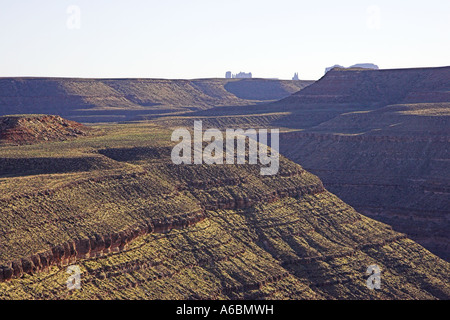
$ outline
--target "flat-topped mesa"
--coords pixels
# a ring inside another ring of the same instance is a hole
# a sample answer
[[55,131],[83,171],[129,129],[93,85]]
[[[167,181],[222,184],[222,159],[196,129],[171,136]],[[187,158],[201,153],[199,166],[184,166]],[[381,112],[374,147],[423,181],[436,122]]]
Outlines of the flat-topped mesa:
[[10,77],[0,79],[0,115],[5,115],[11,113],[36,113],[57,114],[69,119],[81,122],[114,122],[141,119],[152,119],[160,115],[175,114],[207,109],[218,106],[237,106],[252,105],[258,102],[278,100],[288,96],[314,82],[301,80],[297,81],[262,79],[195,79],[191,80],[175,79],[151,79],[145,78],[135,79],[39,78],[28,78]]
[[433,68],[393,69],[377,70],[354,68],[335,68],[327,73],[317,82],[282,100],[278,103],[295,103],[354,104],[367,107],[376,106],[384,106],[389,104],[404,103],[446,102],[450,100],[450,67]]
[[0,144],[31,144],[49,141],[62,141],[88,135],[93,131],[91,129],[77,122],[68,120],[56,115],[12,115],[8,116],[0,116]]

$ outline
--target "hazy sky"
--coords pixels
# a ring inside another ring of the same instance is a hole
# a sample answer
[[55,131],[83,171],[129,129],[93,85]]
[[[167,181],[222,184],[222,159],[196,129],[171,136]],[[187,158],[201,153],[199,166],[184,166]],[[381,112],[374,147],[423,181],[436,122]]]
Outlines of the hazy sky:
[[323,75],[325,67],[336,64],[347,65],[369,62],[377,64],[382,68],[395,68],[450,65],[450,0],[388,1],[358,1],[246,0],[163,0],[157,1],[141,0],[41,0],[37,1],[15,0],[0,0],[0,76],[131,77],[170,78],[191,78],[224,77],[226,71],[239,72],[252,72],[254,77],[272,77],[289,80],[296,71],[301,79],[318,79]]

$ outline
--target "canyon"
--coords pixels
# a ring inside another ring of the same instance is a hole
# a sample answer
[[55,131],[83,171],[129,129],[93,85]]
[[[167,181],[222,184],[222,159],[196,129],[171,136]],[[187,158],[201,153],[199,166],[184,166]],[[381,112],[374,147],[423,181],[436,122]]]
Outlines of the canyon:
[[[406,234],[446,260],[450,258],[449,232],[450,204],[449,186],[450,182],[449,152],[450,132],[450,67],[388,70],[344,69],[334,68],[315,83],[280,101],[244,108],[233,107],[212,109],[196,112],[188,120],[202,119],[205,125],[232,127],[236,125],[247,126],[242,117],[268,128],[280,128],[280,153],[322,178],[326,188],[367,216],[392,225],[395,229]],[[181,125],[186,123],[188,119],[168,118],[154,120],[158,123]]]
[[[68,114],[73,120],[47,115],[19,115],[2,117],[0,152],[0,299],[448,299],[449,217],[450,67],[393,70],[333,69],[315,83],[306,83],[296,94],[291,83],[278,82],[273,93],[274,83],[248,79],[226,83],[222,80],[156,81],[49,79],[3,79],[0,94],[4,113],[17,103],[17,112],[35,112],[46,104],[49,111]],[[204,128],[251,128],[280,129],[280,161],[278,174],[271,176],[260,176],[261,166],[248,163],[219,165],[173,164],[170,157],[174,144],[170,138],[174,129],[182,127],[192,128],[195,120],[202,120]],[[74,264],[82,269],[82,290],[67,291],[65,268]],[[374,263],[382,269],[383,285],[379,291],[366,288],[366,268]],[[208,88],[208,98],[197,96],[185,86]],[[107,90],[125,88],[131,95],[114,95]],[[52,81],[57,89],[53,92],[47,84]],[[109,122],[119,119],[114,114],[130,122]],[[159,98],[147,96],[155,89]],[[107,96],[118,100],[110,105]],[[93,90],[107,84],[109,89]],[[84,126],[75,119],[88,120]]]
[[[22,145],[2,145],[0,150],[4,159],[27,160],[31,154],[58,162],[65,158],[83,162],[84,157],[103,163],[103,167],[60,167],[56,173],[51,166],[42,166],[39,172],[8,172],[6,166],[0,178],[0,299],[311,299],[447,299],[450,294],[448,283],[449,264],[387,225],[363,216],[325,189],[320,179],[281,155],[279,173],[273,176],[260,176],[260,165],[249,164],[217,165],[175,165],[170,161],[171,130],[148,122],[135,123],[91,126],[93,134],[64,141],[48,141]],[[377,264],[383,271],[383,285],[380,290],[371,290],[366,286],[365,271],[371,264]],[[77,265],[81,271],[81,290],[68,290],[66,267]]]

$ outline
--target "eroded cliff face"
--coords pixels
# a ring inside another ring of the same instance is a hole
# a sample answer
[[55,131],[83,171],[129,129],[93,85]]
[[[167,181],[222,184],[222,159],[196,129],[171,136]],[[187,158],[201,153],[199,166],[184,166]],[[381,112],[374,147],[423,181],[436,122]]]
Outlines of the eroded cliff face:
[[450,177],[449,156],[450,130],[450,67],[421,69],[353,71],[349,70],[338,70],[332,71],[315,84],[278,103],[295,110],[297,117],[318,113],[323,114],[324,109],[330,110],[331,117],[325,116],[305,126],[305,130],[283,134],[281,140],[281,152],[289,158],[299,163],[322,179],[326,188],[333,192],[364,214],[389,224],[397,230],[404,232],[433,252],[448,260],[450,256],[450,248],[448,235],[450,211],[449,193]]
[[26,257],[19,260],[15,260],[0,266],[0,281],[6,281],[14,278],[19,278],[25,273],[31,275],[41,271],[46,271],[53,266],[58,266],[62,267],[75,263],[81,259],[86,259],[99,257],[112,252],[119,252],[124,250],[130,242],[140,236],[150,233],[166,233],[173,229],[183,229],[204,219],[206,214],[202,211],[163,218],[146,220],[139,224],[119,232],[104,235],[100,234],[94,234],[87,238],[71,240],[53,247],[49,250]]
[[[142,134],[156,128],[151,124],[129,124],[114,131],[108,143],[99,144],[97,138],[84,137],[82,143],[74,143],[73,147],[79,155],[105,157],[107,167],[54,173],[50,170],[39,174],[3,177],[0,181],[0,299],[292,299],[357,298],[448,298],[450,292],[446,281],[449,265],[388,226],[363,216],[325,189],[318,178],[285,158],[280,157],[280,170],[276,176],[261,176],[259,165],[173,165],[160,139],[142,146]],[[365,271],[372,264],[378,264],[383,270],[383,288],[379,292],[366,288]],[[81,270],[81,290],[68,290],[66,266],[76,264]],[[56,147],[58,142],[32,146],[57,162],[58,154],[44,152],[49,145]],[[123,133],[136,132],[138,138],[135,143],[116,141]],[[14,157],[27,156],[29,146],[16,146]],[[150,142],[156,136],[154,131],[147,134]]]
[[448,233],[450,212],[448,211],[450,206],[449,200],[448,151],[449,139],[444,137],[409,137],[381,135],[377,136],[363,135],[353,136],[324,134],[292,133],[283,136],[281,150],[290,158],[301,163],[309,170],[322,178],[327,189],[336,194],[363,214],[393,226],[397,230],[403,232],[436,254],[448,260],[450,252]]
[[[390,70],[335,69],[313,84],[290,96],[277,102],[245,108],[218,108],[205,111],[197,116],[206,123],[211,122],[222,129],[242,125],[246,127],[273,127],[281,129],[280,142],[281,153],[321,178],[326,188],[363,213],[391,225],[397,230],[404,232],[433,252],[448,260],[450,256],[449,235],[449,212],[450,158],[449,152],[450,134],[450,67]],[[176,125],[194,120],[181,118],[164,119],[165,123]],[[222,122],[208,120],[219,114]],[[257,117],[264,117],[264,122],[257,121]]]
[[387,70],[349,69],[335,69],[329,72],[317,82],[282,100],[278,104],[305,104],[309,103],[318,104],[352,104],[360,107],[383,106],[400,103],[449,102],[450,98],[449,88],[450,66],[440,68],[427,68]]
[[[34,274],[41,271],[46,271],[53,266],[63,267],[75,263],[81,259],[95,258],[114,252],[120,252],[127,249],[128,244],[140,236],[153,233],[167,233],[174,229],[181,230],[202,221],[207,217],[206,210],[214,211],[219,210],[239,210],[249,208],[260,203],[271,203],[287,197],[298,198],[325,192],[321,182],[317,180],[310,184],[274,190],[267,193],[245,197],[235,196],[226,198],[208,199],[201,199],[198,211],[150,219],[145,219],[121,231],[103,234],[94,233],[88,237],[72,239],[57,245],[47,250],[0,265],[0,281],[5,281],[14,278],[19,278],[24,274]],[[34,193],[22,194],[4,198],[0,200],[3,205],[13,205],[17,200],[53,196],[58,193],[63,193],[72,188],[82,187],[85,183],[107,183],[113,179],[120,180],[130,178],[145,178],[148,172],[143,172],[126,175],[112,175],[73,182],[54,188],[44,190]],[[235,187],[248,182],[245,178],[236,177],[223,179],[186,181],[176,185],[171,192],[164,195],[165,200],[169,197],[173,199],[180,195],[180,192],[203,193],[209,189],[226,186]],[[300,176],[307,173],[298,167],[284,172],[280,175],[285,178]]]

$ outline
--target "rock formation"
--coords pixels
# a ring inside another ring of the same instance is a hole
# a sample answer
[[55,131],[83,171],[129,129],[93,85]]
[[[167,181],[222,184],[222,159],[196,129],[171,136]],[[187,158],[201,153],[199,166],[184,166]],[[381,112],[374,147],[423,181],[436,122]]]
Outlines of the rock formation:
[[[203,120],[213,122],[214,126],[232,127],[237,124],[242,127],[255,125],[267,127],[283,128],[280,138],[281,153],[320,177],[327,188],[362,213],[391,225],[397,230],[403,232],[439,256],[448,260],[450,256],[449,235],[449,196],[450,175],[448,147],[450,134],[450,67],[401,69],[387,70],[353,69],[340,68],[330,71],[317,82],[288,97],[277,102],[245,108],[218,108],[202,112]],[[172,121],[181,123],[182,119],[178,118]],[[167,125],[171,119],[165,119]]]
[[[100,139],[87,137],[65,143],[64,155],[75,153],[80,156],[108,158],[109,167],[33,175],[4,175],[0,188],[0,299],[339,299],[409,299],[449,299],[450,293],[447,277],[449,264],[386,225],[363,216],[324,188],[321,181],[298,165],[281,156],[279,173],[274,176],[261,176],[259,166],[247,164],[237,165],[173,165],[167,152],[171,145],[160,137],[170,137],[170,130],[147,123],[132,123],[124,125],[105,126],[106,132]],[[382,290],[370,290],[366,285],[366,268],[376,263],[383,271]],[[67,265],[77,265],[81,271],[81,290],[67,290]],[[33,146],[36,152],[57,162],[61,155],[50,150],[59,142],[50,142]],[[29,157],[29,146],[15,146],[12,153],[4,153],[3,157],[19,159]],[[0,146],[1,151],[10,150],[11,146]]]
[[[358,63],[360,64],[355,64],[348,67],[347,69],[369,69],[378,70],[379,68],[378,66],[372,63]],[[329,71],[335,68],[345,69],[346,68],[342,66],[337,64],[336,65],[329,67],[325,68],[325,74]]]
[[438,68],[383,70],[352,70],[340,69],[331,71],[316,83],[274,105],[273,110],[295,110],[285,121],[278,121],[279,125],[307,129],[302,131],[283,134],[281,140],[281,153],[298,162],[323,179],[325,186],[364,214],[390,224],[396,229],[407,234],[433,252],[448,260],[450,256],[449,226],[448,221],[450,204],[448,200],[448,189],[450,182],[447,147],[450,140],[450,67]]
[[188,113],[194,110],[203,110],[218,106],[239,106],[248,105],[263,101],[278,100],[287,96],[314,82],[312,81],[298,81],[298,82],[262,79],[252,79],[253,88],[246,88],[253,99],[250,100],[236,96],[234,92],[226,87],[227,83],[235,82],[233,87],[240,93],[239,86],[240,82],[236,79],[206,79],[184,80],[154,79],[91,79],[69,78],[0,78],[0,116],[13,113],[22,114],[57,114],[65,118],[79,122],[113,122],[146,118],[155,118],[162,115]]
[[0,143],[23,144],[29,144],[48,141],[62,141],[75,138],[81,136],[89,135],[92,131],[91,129],[76,122],[64,119],[59,116],[45,115],[13,115],[11,116],[4,116],[0,117]]

